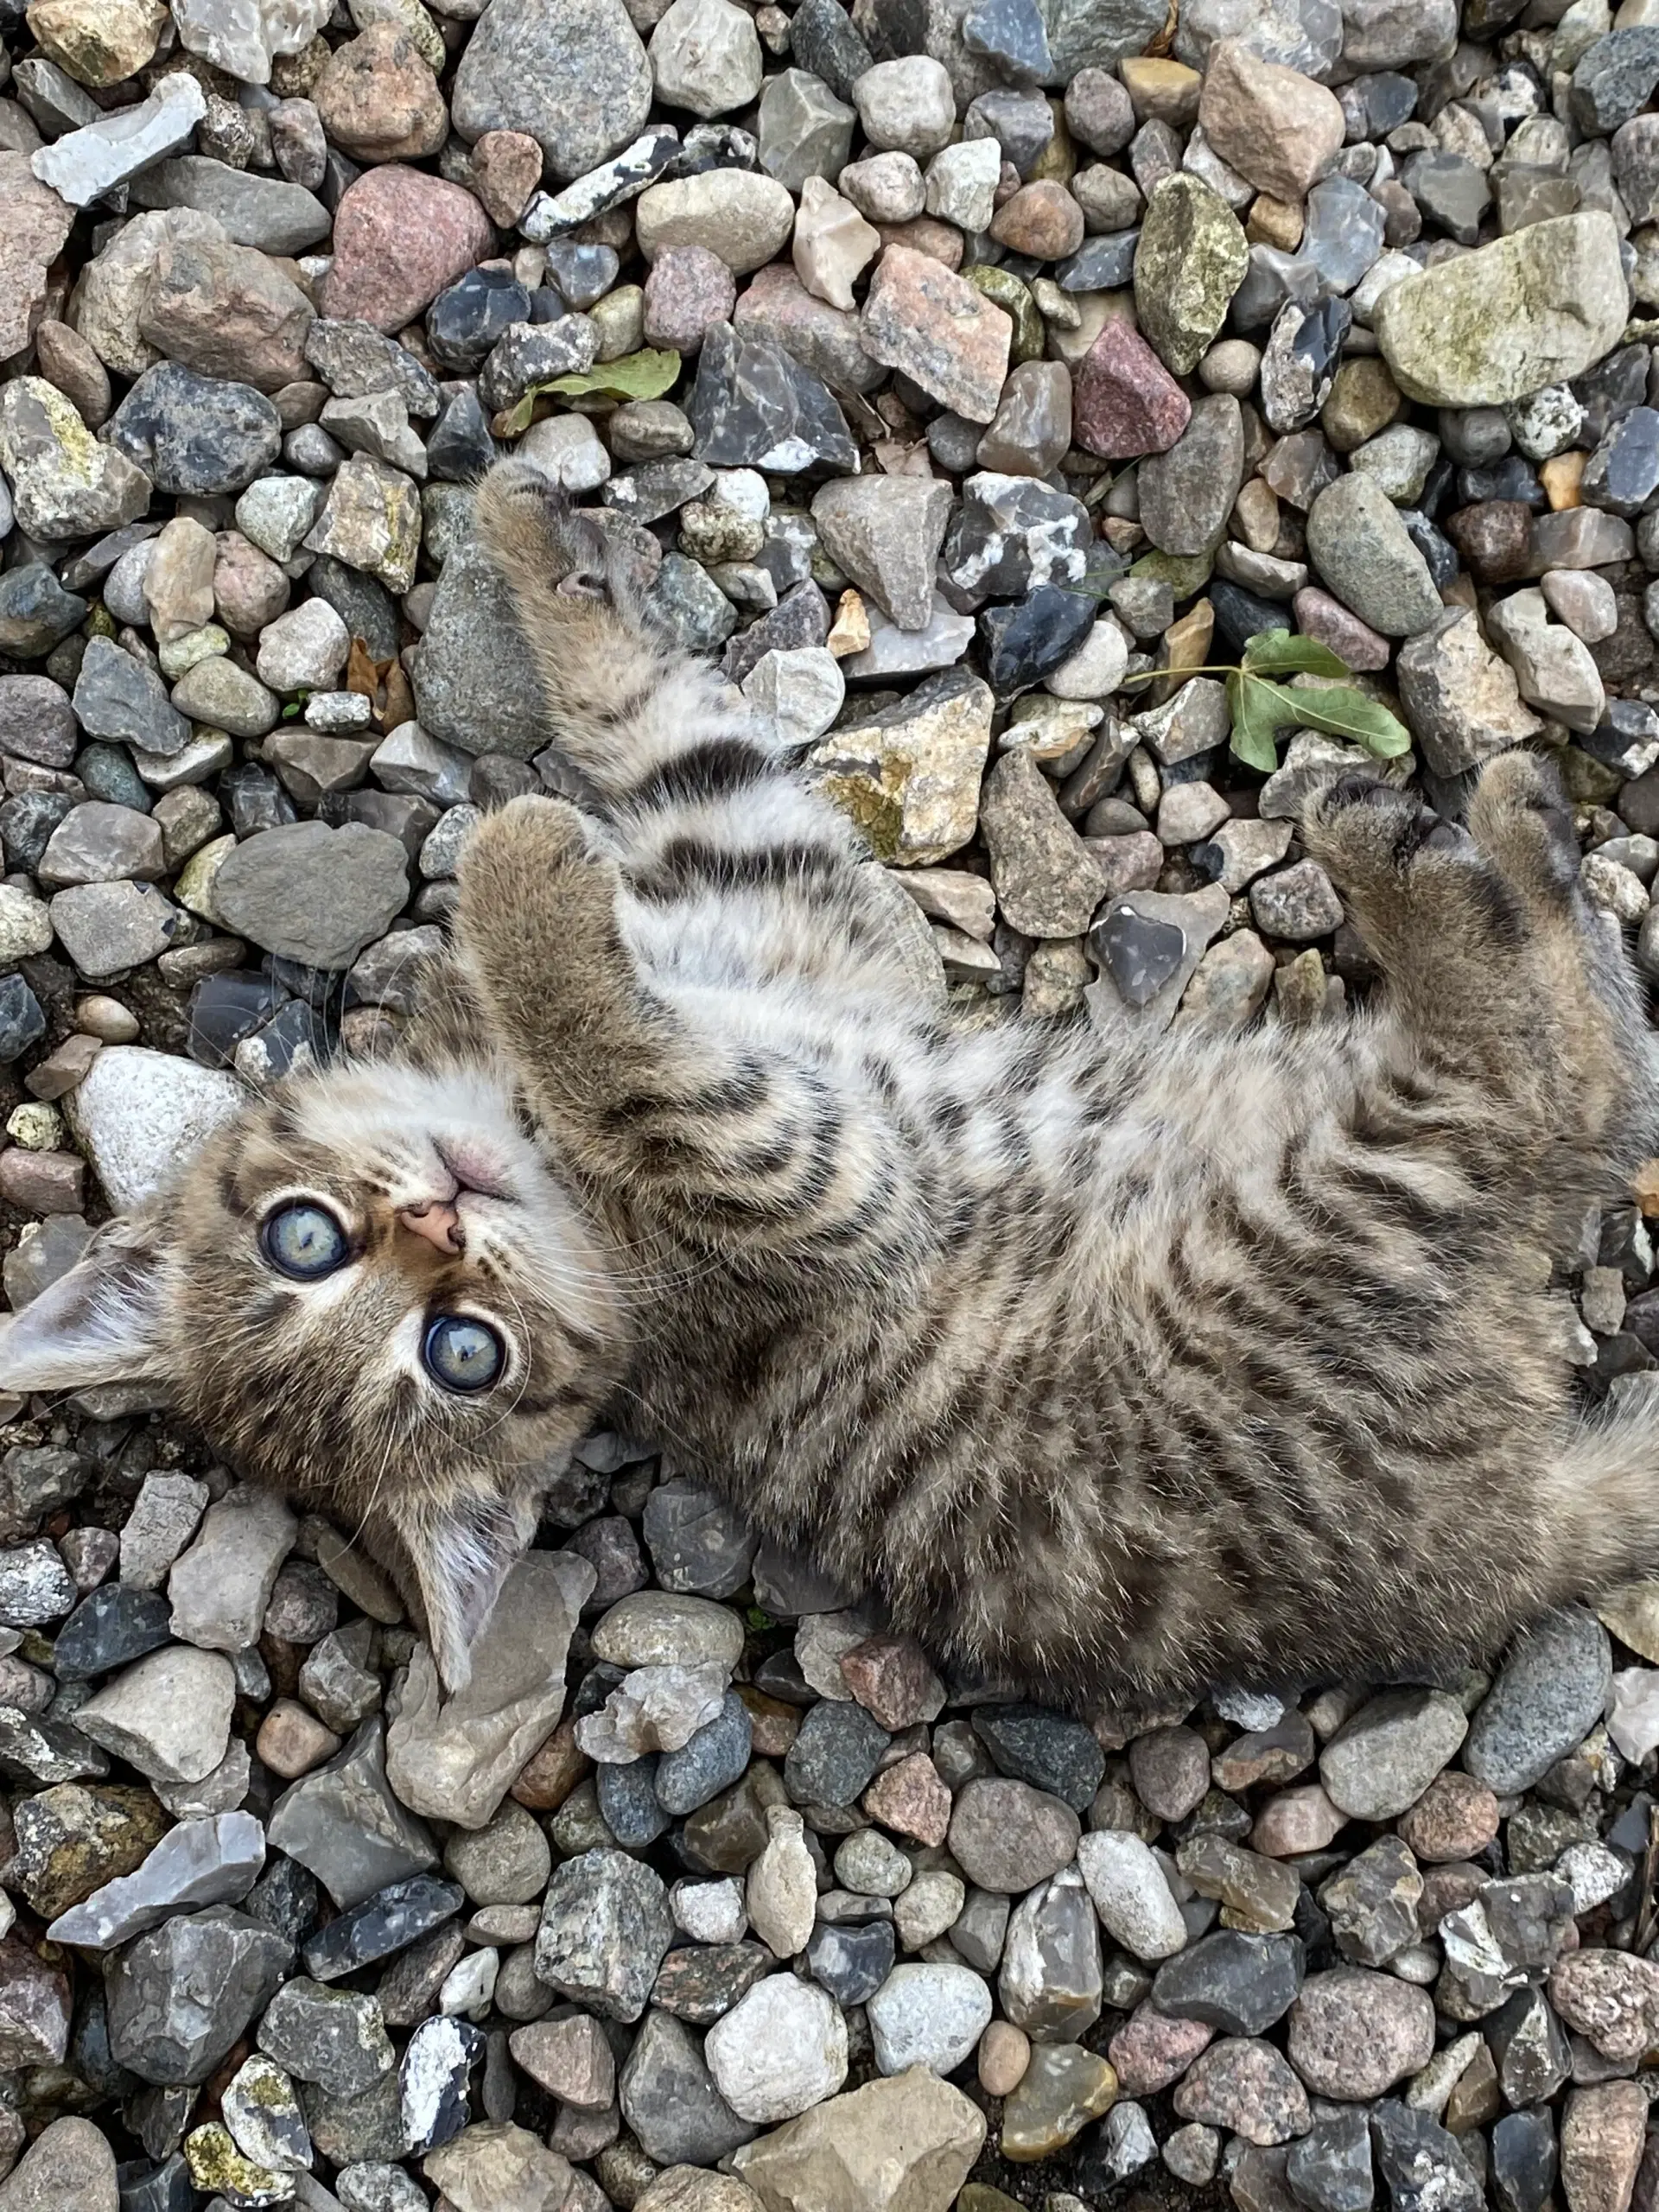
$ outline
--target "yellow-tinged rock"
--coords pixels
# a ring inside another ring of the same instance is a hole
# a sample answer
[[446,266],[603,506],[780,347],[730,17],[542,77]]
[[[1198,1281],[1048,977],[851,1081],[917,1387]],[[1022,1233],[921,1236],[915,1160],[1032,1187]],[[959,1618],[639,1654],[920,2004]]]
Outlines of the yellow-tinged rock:
[[735,2152],[731,2164],[767,2212],[944,2212],[954,2204],[984,2141],[987,2123],[969,2097],[919,2065],[830,2100]]
[[1077,2044],[1034,2045],[1026,2074],[1005,2104],[1001,2143],[1001,2154],[1012,2163],[1031,2163],[1052,2154],[1071,2142],[1083,2127],[1110,2109],[1118,2094],[1118,2077],[1110,2063]]
[[95,89],[117,85],[131,77],[154,57],[168,16],[165,0],[39,0],[26,11],[29,27],[48,56],[79,83]]

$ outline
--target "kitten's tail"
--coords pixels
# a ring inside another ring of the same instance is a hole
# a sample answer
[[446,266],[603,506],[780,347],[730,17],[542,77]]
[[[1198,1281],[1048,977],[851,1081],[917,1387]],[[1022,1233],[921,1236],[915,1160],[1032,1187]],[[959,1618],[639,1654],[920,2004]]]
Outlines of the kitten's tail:
[[1608,1405],[1581,1421],[1548,1470],[1548,1486],[1560,1547],[1556,1568],[1564,1597],[1590,1595],[1625,1582],[1659,1576],[1659,1373],[1624,1376],[1615,1382]]

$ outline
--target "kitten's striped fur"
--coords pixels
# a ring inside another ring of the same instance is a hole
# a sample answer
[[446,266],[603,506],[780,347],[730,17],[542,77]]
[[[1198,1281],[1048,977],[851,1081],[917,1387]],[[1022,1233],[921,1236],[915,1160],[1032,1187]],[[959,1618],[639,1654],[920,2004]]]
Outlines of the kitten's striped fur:
[[[958,1031],[912,985],[874,875],[839,816],[791,777],[766,728],[735,713],[711,673],[651,639],[592,524],[560,507],[535,469],[506,465],[481,487],[478,516],[537,653],[554,736],[590,794],[585,804],[519,799],[482,823],[462,866],[455,990],[410,1038],[400,1113],[417,1121],[468,1081],[479,1125],[526,1113],[540,1156],[493,1263],[518,1313],[530,1414],[429,1408],[372,1376],[386,1319],[354,1320],[372,1285],[338,1294],[330,1330],[359,1327],[350,1373],[319,1372],[302,1294],[280,1311],[236,1217],[299,1180],[383,1221],[414,1170],[358,1163],[362,1071],[299,1077],[213,1143],[167,1206],[123,1234],[149,1258],[139,1356],[251,1470],[362,1516],[423,1599],[450,1676],[529,1516],[534,1465],[604,1412],[724,1491],[767,1534],[804,1548],[956,1662],[1071,1698],[1151,1699],[1222,1681],[1378,1675],[1427,1654],[1487,1651],[1537,1609],[1659,1566],[1659,1416],[1639,1399],[1586,1422],[1573,1409],[1566,1298],[1546,1278],[1587,1206],[1616,1202],[1656,1135],[1654,1058],[1631,970],[1577,891],[1575,849],[1548,769],[1516,752],[1486,767],[1463,832],[1435,825],[1409,797],[1351,780],[1317,800],[1303,838],[1340,887],[1386,978],[1374,1008],[1338,1024],[1232,1036],[1018,1023]],[[0,1382],[66,1380],[73,1300],[0,1351]],[[200,1348],[209,1305],[234,1317],[223,1357]],[[272,1412],[284,1394],[301,1411],[298,1448]]]

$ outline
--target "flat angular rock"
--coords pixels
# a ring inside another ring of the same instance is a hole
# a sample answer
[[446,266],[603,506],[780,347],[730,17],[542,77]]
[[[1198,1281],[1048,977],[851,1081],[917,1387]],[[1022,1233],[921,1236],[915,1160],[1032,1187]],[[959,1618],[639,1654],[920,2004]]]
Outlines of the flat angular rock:
[[22,529],[44,540],[83,537],[123,526],[147,512],[150,496],[149,479],[122,451],[95,441],[68,397],[40,377],[14,378],[0,393],[0,462],[10,484],[17,521]]
[[445,1699],[428,1647],[418,1644],[399,1697],[391,1713],[386,1743],[387,1774],[402,1801],[416,1811],[473,1829],[484,1827],[536,1748],[550,1732],[563,1709],[565,1654],[582,1605],[594,1586],[595,1569],[573,1553],[531,1551],[508,1574],[488,1624],[474,1646],[472,1678],[466,1688]]
[[181,1821],[160,1840],[136,1870],[105,1884],[54,1921],[52,1940],[98,1951],[112,1949],[178,1911],[213,1904],[240,1903],[258,1877],[265,1857],[264,1829],[252,1815],[235,1810],[212,1818]]
[[1448,608],[1436,621],[1401,646],[1396,661],[1397,681],[1407,721],[1429,768],[1440,776],[1452,776],[1537,732],[1539,718],[1522,704],[1513,671],[1484,643],[1476,615],[1467,608]]
[[1373,325],[1382,352],[1400,389],[1409,397],[1442,407],[1499,405],[1580,374],[1617,346],[1630,308],[1612,219],[1600,211],[1588,211],[1535,224],[1387,289],[1375,308]]
[[906,374],[943,405],[972,423],[989,424],[995,414],[1008,364],[1014,327],[1007,313],[932,257],[893,244],[881,255],[861,315],[864,348],[875,359]]
[[977,2107],[959,2090],[920,2067],[829,2101],[734,2154],[732,2165],[772,2212],[811,2205],[839,2212],[918,2212],[952,2203],[985,2141],[986,2121]]
[[977,821],[980,782],[988,749],[994,701],[989,688],[965,670],[950,670],[930,677],[865,722],[836,730],[809,756],[805,773],[861,829],[877,858],[903,865],[924,865],[943,859],[970,841]]
[[[239,1109],[245,1095],[238,1082],[226,1074],[140,1046],[106,1046],[65,1103],[72,1127],[113,1205],[124,1210],[137,1206],[153,1193],[216,1127]],[[61,893],[53,905],[55,909],[72,893]]]
[[833,480],[815,495],[811,512],[821,540],[837,565],[881,606],[901,627],[919,631],[931,618],[935,568],[952,503],[949,485],[933,479],[863,475]]
[[111,2054],[143,2080],[163,2086],[198,2083],[207,2078],[274,1993],[292,1961],[291,1945],[275,1930],[224,1905],[197,1913],[178,1915],[139,1938],[113,1962],[105,1981]]
[[224,1758],[236,1685],[230,1662],[222,1655],[176,1645],[154,1653],[118,1675],[77,1711],[76,1726],[95,1742],[132,1764],[152,1780],[170,1783],[200,1782]]
[[408,897],[405,854],[397,838],[354,822],[333,830],[319,820],[262,830],[228,854],[214,880],[214,904],[223,924],[270,952],[321,969],[346,969],[366,945],[381,937]]
[[856,450],[840,407],[819,377],[779,346],[761,339],[743,337],[728,322],[717,322],[704,334],[696,381],[686,405],[696,438],[696,458],[717,467],[753,467],[771,472],[792,474],[817,465],[851,470],[857,463]]
[[205,1649],[236,1653],[257,1643],[276,1576],[294,1542],[298,1523],[285,1504],[273,1493],[243,1486],[209,1509],[194,1544],[175,1564],[168,1582],[173,1633],[181,1640]]
[[326,1766],[293,1783],[277,1801],[268,1827],[270,1844],[314,1872],[341,1908],[357,1905],[386,1885],[435,1867],[439,1859],[426,1828],[393,1799],[385,1778],[382,1722],[377,1714],[364,1721],[343,1751]]

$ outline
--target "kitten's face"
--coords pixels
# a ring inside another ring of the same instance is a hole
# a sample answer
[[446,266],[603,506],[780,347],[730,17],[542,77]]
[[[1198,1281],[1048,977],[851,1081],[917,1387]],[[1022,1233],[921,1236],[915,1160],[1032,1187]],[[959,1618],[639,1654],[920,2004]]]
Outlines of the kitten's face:
[[520,1122],[505,1081],[486,1070],[346,1065],[292,1079],[211,1137],[175,1187],[136,1218],[104,1233],[87,1258],[0,1336],[0,1386],[44,1389],[137,1376],[160,1382],[241,1471],[362,1524],[370,1544],[420,1602],[442,1675],[453,1688],[467,1678],[467,1650],[512,1561],[533,1532],[543,1471],[586,1432],[617,1373],[623,1330],[602,1248]]

